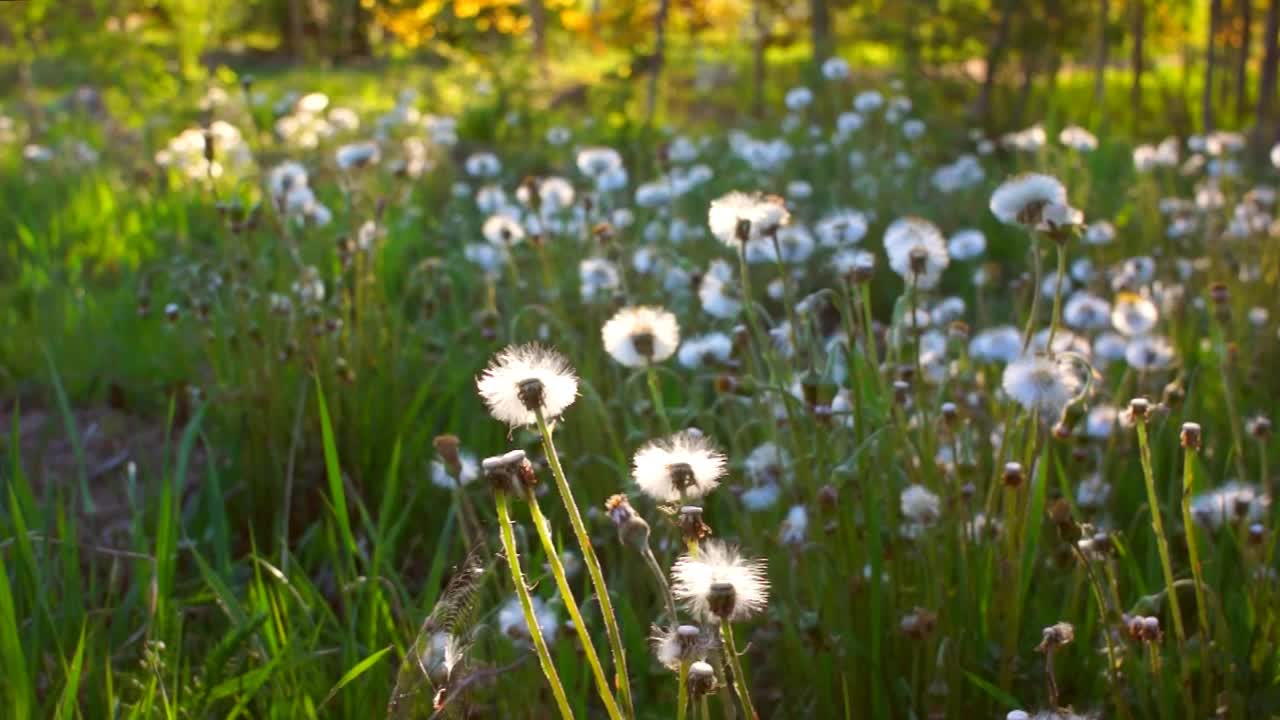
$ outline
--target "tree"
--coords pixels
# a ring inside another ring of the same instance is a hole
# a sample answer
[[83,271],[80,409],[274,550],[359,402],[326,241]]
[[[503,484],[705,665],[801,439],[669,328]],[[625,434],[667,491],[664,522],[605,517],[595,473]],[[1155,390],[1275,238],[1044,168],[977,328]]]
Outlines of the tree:
[[1259,76],[1255,135],[1266,143],[1275,139],[1275,132],[1272,119],[1273,106],[1277,85],[1277,72],[1280,62],[1280,0],[1270,0],[1264,24],[1264,55]]
[[1248,62],[1250,57],[1253,13],[1252,12],[1252,0],[1239,0],[1240,12],[1238,27],[1240,31],[1239,51],[1236,58],[1235,79],[1235,115],[1237,123],[1242,123],[1245,116],[1248,99]]
[[1146,5],[1145,0],[1134,0],[1132,5],[1131,20],[1132,49],[1130,62],[1132,75],[1132,82],[1130,96],[1131,108],[1134,112],[1135,123],[1140,115],[1142,104],[1142,78],[1144,70],[1144,50],[1146,27]]
[[984,77],[975,111],[978,121],[985,126],[988,122],[992,93],[1001,64],[1005,57],[1009,41],[1010,29],[1013,13],[1018,0],[1002,0],[1000,8],[998,22],[994,37],[989,45],[985,61]]
[[1222,12],[1222,0],[1210,0],[1205,52],[1204,83],[1202,101],[1202,131],[1211,132],[1214,128],[1213,87],[1213,79],[1216,61],[1215,42]]
[[1110,11],[1110,0],[1100,0],[1097,27],[1097,49],[1095,58],[1094,97],[1094,104],[1101,118],[1105,118],[1105,83],[1109,46],[1107,33]]
[[813,56],[815,64],[819,64],[831,56],[831,43],[830,12],[826,0],[810,0],[810,30]]

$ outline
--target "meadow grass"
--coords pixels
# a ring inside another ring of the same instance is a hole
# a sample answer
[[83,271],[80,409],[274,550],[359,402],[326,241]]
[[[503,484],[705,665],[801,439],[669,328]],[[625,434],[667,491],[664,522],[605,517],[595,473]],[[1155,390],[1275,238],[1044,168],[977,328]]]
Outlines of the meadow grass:
[[[670,612],[649,565],[617,532],[604,501],[623,492],[647,522],[659,570],[706,545],[673,505],[643,496],[630,478],[634,451],[671,430],[698,428],[729,460],[720,488],[699,501],[712,534],[767,562],[768,606],[734,626],[678,611],[725,640],[708,643],[721,688],[692,708],[752,707],[763,717],[999,717],[1018,709],[1125,717],[1265,716],[1280,708],[1273,471],[1277,444],[1264,422],[1277,398],[1279,245],[1271,233],[1277,170],[1226,135],[1210,149],[1181,142],[1178,164],[1139,173],[1133,146],[1162,139],[1114,121],[1088,153],[1055,142],[1080,100],[1053,104],[1042,140],[983,150],[941,95],[863,112],[861,128],[837,139],[832,127],[863,89],[898,97],[890,79],[815,84],[816,103],[788,111],[775,84],[768,120],[718,114],[689,131],[689,159],[672,158],[678,132],[645,127],[626,108],[547,109],[511,86],[480,92],[472,75],[399,100],[419,79],[268,72],[204,114],[238,127],[241,139],[213,149],[226,173],[211,180],[200,148],[161,168],[153,154],[203,113],[184,101],[163,125],[126,127],[72,112],[54,113],[39,140],[53,157],[24,160],[24,142],[0,144],[0,229],[10,240],[0,273],[7,436],[0,514],[0,687],[16,717],[431,717],[606,716],[599,675],[608,674],[623,715],[673,718],[686,676],[655,661],[650,640]],[[497,350],[534,340],[560,350],[578,379],[578,397],[555,422],[511,429],[489,417],[474,381]],[[1001,358],[970,343],[985,330],[1026,325],[1062,340],[1048,350],[1076,388],[1057,416],[1019,406]],[[1029,170],[1058,177],[1086,222],[1114,222],[1114,240],[1095,244],[1082,229],[1029,231],[1003,224],[987,209],[994,187]],[[660,305],[678,317],[680,339],[721,332],[725,350],[626,367],[604,350],[600,330],[621,306]],[[984,233],[986,252],[951,259],[934,288],[894,272],[885,230],[904,215]],[[793,229],[764,236],[749,252],[708,233],[708,206],[730,190],[760,190],[784,196]],[[358,111],[362,125],[299,149],[273,130],[282,93],[316,88]],[[532,537],[521,504],[495,504],[477,459],[523,448],[542,482],[522,490],[541,498]],[[866,236],[825,245],[796,236],[840,207],[864,213]],[[514,199],[528,178],[567,177],[576,197],[568,208],[546,212]],[[1032,304],[1032,246],[1053,280],[1059,244],[1072,278]],[[308,203],[294,203],[268,173],[287,159],[305,165]],[[1153,323],[1120,339],[1132,358],[1109,355],[1100,337],[1130,327],[1109,314],[1123,305]],[[616,148],[625,180],[583,173],[582,149]],[[339,147],[377,136],[382,157],[369,168],[343,167]],[[506,211],[527,236],[509,247],[484,235],[487,219]],[[942,191],[933,174],[965,153],[982,172]],[[409,137],[425,138],[427,170],[394,172]],[[1108,304],[1101,320],[1073,320],[1072,299],[1085,292]],[[514,547],[532,596],[516,605],[508,567]],[[410,120],[407,109],[457,114],[456,130]],[[561,583],[573,587],[585,627],[566,627]],[[475,567],[474,601],[460,602],[453,579]],[[701,163],[709,176],[671,191],[674,177]],[[875,269],[858,272],[840,252],[870,251]],[[482,178],[471,160],[491,151],[501,167]],[[1137,428],[1124,415],[1134,397],[1150,400]],[[433,439],[456,434],[463,454],[451,459]],[[531,649],[530,615],[547,641],[545,656]],[[1184,422],[1199,423],[1200,442],[1179,442]],[[601,259],[613,273],[583,275],[585,259]],[[583,657],[580,642],[592,642],[603,671]],[[903,134],[908,117],[926,123],[919,138]],[[559,699],[538,667],[557,668]],[[1045,634],[1060,621],[1073,625],[1073,637]]]

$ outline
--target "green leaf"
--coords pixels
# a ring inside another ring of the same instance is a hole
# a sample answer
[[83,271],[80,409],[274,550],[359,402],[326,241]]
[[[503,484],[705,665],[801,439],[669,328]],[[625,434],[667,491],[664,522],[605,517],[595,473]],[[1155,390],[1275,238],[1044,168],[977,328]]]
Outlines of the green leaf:
[[357,546],[351,530],[344,485],[339,462],[335,439],[323,389],[317,376],[316,382],[319,417],[321,425],[324,460],[333,510],[338,524],[342,541],[350,563],[350,558],[356,551]]
[[1019,709],[1023,707],[1021,703],[1015,697],[969,671],[965,670],[964,674],[968,680],[991,697],[1005,706],[1010,709]]
[[385,655],[392,650],[394,646],[390,645],[374,653],[358,663],[342,676],[337,683],[330,691],[320,706],[322,708],[343,688],[365,672],[379,661]]
[[57,720],[68,719],[74,717],[78,703],[86,634],[86,628],[82,625],[81,631],[75,654],[67,673],[67,680],[60,697],[55,717]]

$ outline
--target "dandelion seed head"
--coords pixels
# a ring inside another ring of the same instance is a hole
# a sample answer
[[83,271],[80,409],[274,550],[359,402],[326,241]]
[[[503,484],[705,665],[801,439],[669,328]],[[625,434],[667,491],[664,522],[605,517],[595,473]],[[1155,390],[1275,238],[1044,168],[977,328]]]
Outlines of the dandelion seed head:
[[536,424],[536,410],[540,410],[548,421],[559,417],[576,399],[578,391],[578,380],[566,358],[554,350],[533,343],[509,347],[499,352],[477,380],[477,388],[489,411],[495,418],[513,427]]
[[695,617],[705,622],[716,622],[722,617],[731,621],[745,620],[767,608],[769,586],[765,561],[761,559],[749,560],[742,557],[737,549],[715,540],[703,542],[697,557],[686,554],[680,557],[672,568],[672,592]]
[[1003,223],[1031,228],[1038,227],[1041,223],[1044,209],[1052,205],[1065,206],[1067,201],[1066,190],[1060,181],[1051,176],[1037,173],[1027,173],[1007,180],[999,186],[991,196],[989,206],[992,213]]
[[633,306],[620,309],[602,328],[602,336],[605,349],[614,360],[625,367],[636,368],[664,361],[675,353],[679,344],[679,324],[674,314],[658,307],[642,306]]
[[1053,421],[1060,417],[1067,405],[1074,400],[1080,391],[1082,383],[1079,376],[1070,365],[1060,360],[1042,355],[1029,355],[1012,362],[1006,367],[1002,377],[1002,387],[1007,395],[1028,411],[1036,411],[1043,420]]
[[778,196],[734,191],[722,196],[711,203],[708,213],[708,225],[713,235],[725,245],[736,247],[745,242],[758,241],[775,232],[790,221],[790,215],[783,199]]
[[652,441],[641,447],[633,458],[633,478],[641,490],[656,501],[670,503],[699,500],[716,488],[725,473],[727,458],[702,434],[684,431],[665,438]]

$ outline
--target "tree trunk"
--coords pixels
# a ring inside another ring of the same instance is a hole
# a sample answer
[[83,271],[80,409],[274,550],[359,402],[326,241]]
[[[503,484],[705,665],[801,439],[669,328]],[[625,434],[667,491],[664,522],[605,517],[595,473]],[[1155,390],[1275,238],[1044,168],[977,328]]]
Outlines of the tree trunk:
[[1213,131],[1214,127],[1213,91],[1214,87],[1213,81],[1216,59],[1214,48],[1214,43],[1220,21],[1222,6],[1222,0],[1210,0],[1209,11],[1209,19],[1205,47],[1205,62],[1204,83],[1202,99],[1202,131],[1207,133]]
[[754,0],[752,4],[752,22],[755,34],[753,53],[753,113],[757,118],[762,117],[764,110],[764,97],[766,69],[766,59],[767,29],[765,25],[762,6],[763,0]]
[[985,61],[984,77],[974,112],[977,120],[984,128],[988,125],[992,93],[998,72],[1007,50],[1013,11],[1017,0],[1003,0],[995,36],[989,47]]
[[1252,0],[1242,0],[1241,5],[1240,23],[1241,33],[1240,47],[1237,59],[1235,85],[1235,116],[1238,124],[1243,124],[1248,102],[1248,65],[1251,49],[1252,21],[1253,21]]
[[647,121],[651,122],[655,114],[660,78],[665,63],[666,31],[670,0],[660,0],[658,9],[655,19],[655,46],[653,60],[649,82],[646,113]]
[[549,76],[546,51],[546,18],[545,7],[542,0],[527,0],[528,9],[533,37],[533,50],[536,64],[543,81],[548,80]]
[[1039,64],[1041,59],[1038,53],[1024,52],[1023,57],[1022,76],[1016,108],[1013,114],[1015,125],[1020,128],[1024,126],[1024,116],[1029,105]]
[[810,26],[812,49],[814,65],[819,68],[822,62],[829,58],[832,52],[831,43],[830,15],[827,0],[810,0]]
[[1133,5],[1131,34],[1133,39],[1131,59],[1132,84],[1131,89],[1131,115],[1137,122],[1141,115],[1143,90],[1142,85],[1142,77],[1144,70],[1144,47],[1146,24],[1146,5],[1145,0],[1135,0]]
[[1098,24],[1097,51],[1095,59],[1094,78],[1094,104],[1101,118],[1105,118],[1105,84],[1109,50],[1107,32],[1110,10],[1110,0],[1101,0],[1099,8]]
[[302,6],[302,0],[288,0],[286,9],[287,17],[287,30],[285,34],[289,54],[295,61],[302,59],[305,41],[303,24],[304,18],[304,10]]
[[1264,29],[1264,56],[1259,77],[1255,135],[1262,141],[1269,143],[1275,139],[1275,131],[1272,121],[1273,108],[1277,87],[1277,72],[1280,67],[1280,0],[1271,0],[1268,5]]

